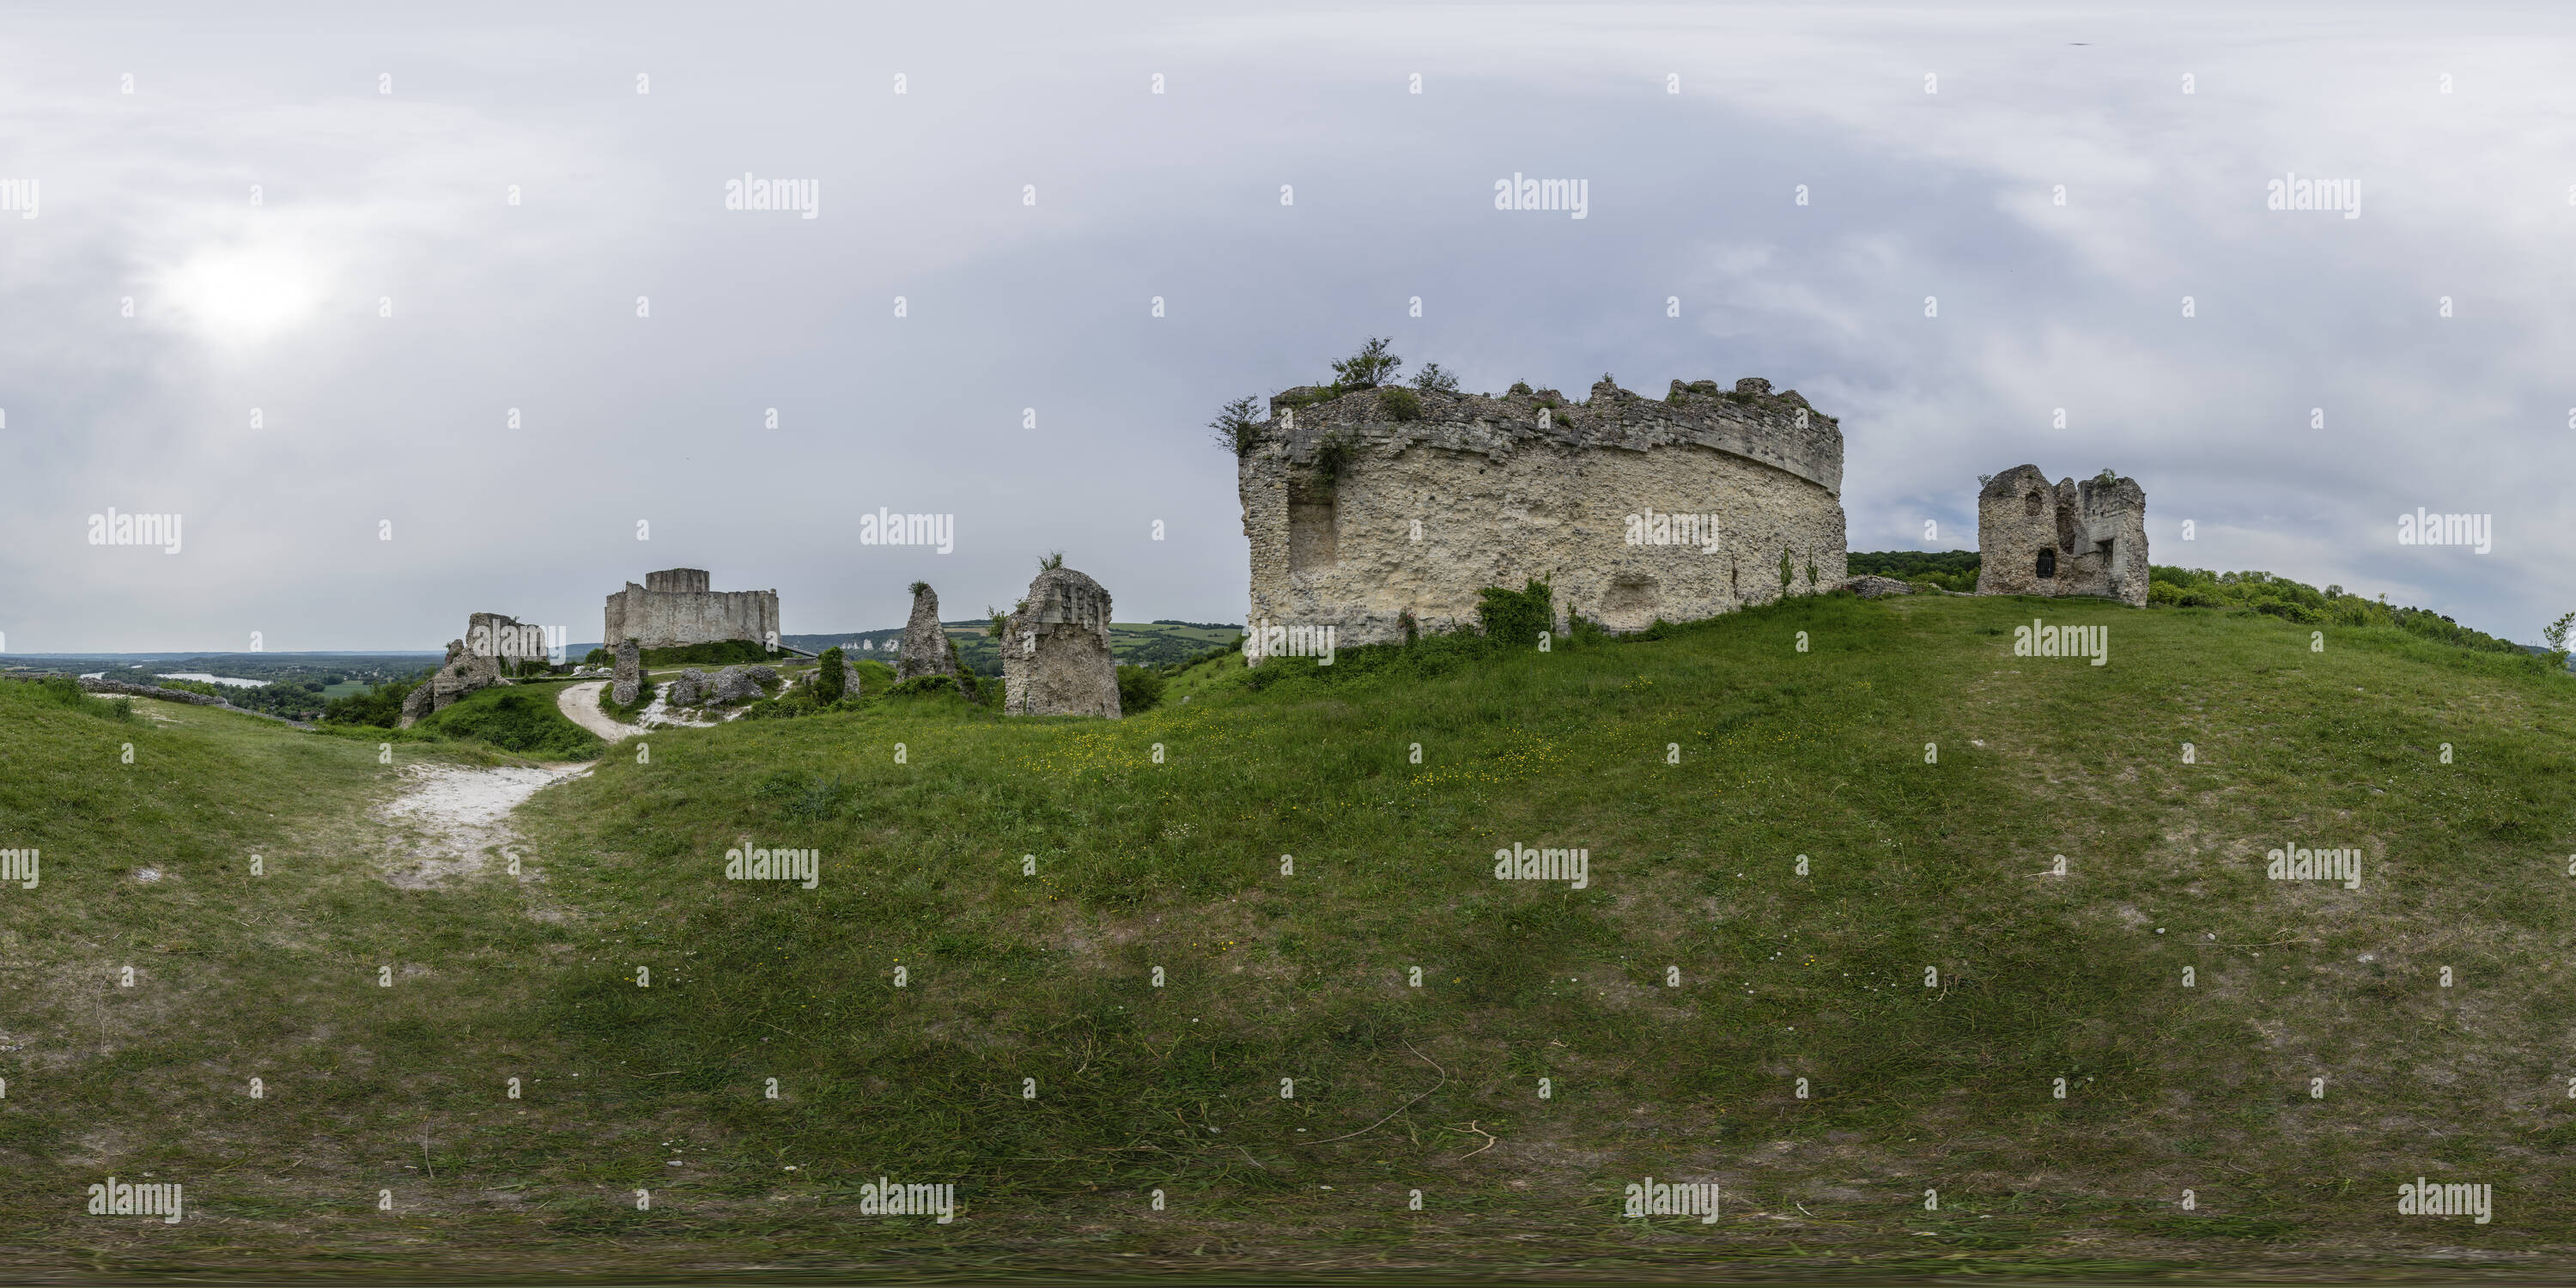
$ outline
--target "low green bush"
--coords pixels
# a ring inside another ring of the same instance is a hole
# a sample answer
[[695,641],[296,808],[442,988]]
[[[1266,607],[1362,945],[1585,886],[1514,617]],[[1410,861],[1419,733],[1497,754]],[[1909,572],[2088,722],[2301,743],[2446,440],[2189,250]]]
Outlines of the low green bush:
[[838,701],[844,694],[846,682],[844,670],[844,652],[840,646],[834,646],[823,651],[818,657],[817,668],[809,688],[816,703],[826,704]]
[[1548,582],[1532,577],[1521,591],[1512,591],[1499,587],[1485,587],[1479,593],[1478,617],[1487,641],[1508,649],[1535,648],[1540,634],[1553,631],[1552,590]]
[[422,719],[414,728],[455,737],[476,739],[518,754],[563,759],[592,759],[606,748],[602,739],[569,720],[558,707],[556,686],[509,686],[481,689]]
[[669,648],[640,650],[640,662],[646,666],[697,666],[759,663],[772,660],[772,654],[762,645],[754,641],[726,640]]
[[393,729],[399,721],[403,702],[421,681],[413,680],[398,680],[374,686],[353,694],[328,700],[324,707],[322,723]]
[[1152,667],[1121,664],[1115,669],[1122,714],[1132,716],[1151,709],[1160,702],[1166,687],[1166,678]]
[[30,690],[45,700],[66,708],[103,719],[122,723],[135,721],[130,697],[105,698],[82,689],[75,679],[65,676],[49,676],[34,680],[11,681]]

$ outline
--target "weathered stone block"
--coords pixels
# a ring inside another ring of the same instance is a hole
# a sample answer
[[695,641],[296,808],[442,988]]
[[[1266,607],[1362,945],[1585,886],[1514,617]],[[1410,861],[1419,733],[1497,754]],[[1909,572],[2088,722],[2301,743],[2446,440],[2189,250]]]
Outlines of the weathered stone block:
[[1917,588],[1909,582],[1877,575],[1859,575],[1848,580],[1843,586],[1865,600],[1897,595],[1909,595],[1915,593]]
[[697,706],[713,696],[705,674],[695,668],[683,669],[679,676],[668,684],[664,694],[666,705],[675,708]]
[[1068,568],[1045,569],[1031,584],[1026,600],[1008,620],[1003,646],[1006,714],[1122,717],[1114,658],[1110,648],[1111,599],[1109,593],[1090,577]]
[[935,590],[923,581],[913,583],[913,603],[898,658],[897,675],[899,681],[929,675],[955,675],[957,671],[953,647],[939,621],[939,602]]
[[629,637],[618,644],[615,656],[615,678],[613,697],[617,705],[630,705],[636,701],[641,692],[642,674],[640,663],[640,649],[636,640]]

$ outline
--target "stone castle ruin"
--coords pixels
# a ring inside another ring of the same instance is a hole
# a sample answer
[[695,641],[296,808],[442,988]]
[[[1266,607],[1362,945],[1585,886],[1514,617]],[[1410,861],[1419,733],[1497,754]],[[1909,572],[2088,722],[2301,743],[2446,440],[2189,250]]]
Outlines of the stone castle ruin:
[[648,573],[643,586],[630,582],[606,600],[603,640],[612,646],[631,637],[645,650],[735,640],[773,645],[781,628],[776,590],[718,592],[710,590],[707,570],[677,568]]
[[484,688],[511,683],[506,676],[519,662],[547,659],[545,632],[541,626],[525,624],[503,614],[472,613],[465,636],[449,643],[444,661],[437,672],[406,695],[397,727],[409,728],[422,717],[444,709],[466,695]]
[[1978,498],[1980,569],[1975,593],[2059,596],[2107,596],[2141,608],[2148,603],[2149,549],[2145,531],[2143,489],[2132,479],[2108,472],[2080,482],[2069,477],[2051,486],[2038,466],[2025,464],[1986,479]]
[[1120,718],[1122,714],[1114,657],[1110,649],[1111,596],[1088,575],[1058,566],[1041,570],[1019,607],[1008,618],[1002,648],[1006,715],[1072,715]]
[[1559,633],[1575,613],[1617,632],[1839,587],[1846,577],[1845,517],[1838,499],[1844,449],[1837,421],[1758,377],[1722,391],[1714,381],[1676,382],[1660,402],[1621,388],[1605,377],[1581,404],[1519,384],[1501,398],[1421,389],[1295,390],[1271,398],[1271,417],[1238,446],[1238,483],[1251,556],[1249,627],[1336,625],[1339,647],[1402,640],[1408,622],[1423,632],[1475,627],[1480,590],[1542,578],[1553,585]]

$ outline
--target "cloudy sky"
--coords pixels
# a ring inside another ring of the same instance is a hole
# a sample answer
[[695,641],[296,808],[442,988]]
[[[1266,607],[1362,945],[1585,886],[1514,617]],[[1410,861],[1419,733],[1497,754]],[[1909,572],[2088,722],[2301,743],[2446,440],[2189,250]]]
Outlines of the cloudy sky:
[[[1121,619],[1241,620],[1248,570],[1231,463],[1203,426],[1226,399],[1310,382],[1373,333],[1487,391],[1521,380],[1578,394],[1603,372],[1657,397],[1670,380],[1764,376],[1841,418],[1851,549],[1973,549],[1977,476],[2031,461],[2058,478],[2115,468],[2146,488],[2154,560],[2341,584],[2525,641],[2575,603],[2576,21],[2564,6],[1987,6],[1370,4],[649,6],[19,5],[0,17],[0,180],[35,180],[36,211],[0,210],[0,633],[10,651],[432,648],[486,609],[597,638],[603,597],[651,568],[707,567],[719,589],[777,588],[790,633],[899,625],[913,578],[934,582],[952,619],[1015,599],[1049,548],[1112,589]],[[953,554],[860,544],[857,515],[878,508],[956,514]],[[2416,509],[2493,515],[2492,552],[2399,545],[2397,516]],[[1588,217],[1493,209],[1497,177],[1585,179]],[[89,544],[90,515],[182,514],[182,552]],[[2266,182],[2291,175],[2357,182],[2360,215],[2266,209]],[[726,210],[726,179],[812,180],[818,214]]]

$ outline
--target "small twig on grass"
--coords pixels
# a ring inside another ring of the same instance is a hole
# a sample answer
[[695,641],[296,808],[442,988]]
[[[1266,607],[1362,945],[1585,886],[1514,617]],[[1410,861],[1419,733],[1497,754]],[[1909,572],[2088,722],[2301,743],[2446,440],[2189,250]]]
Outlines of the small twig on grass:
[[1354,1132],[1305,1144],[1318,1145],[1351,1138],[1374,1130],[1446,1084],[1445,1069],[1415,1048],[1408,1040],[1405,1044],[1419,1058],[1423,1059],[1440,1073],[1440,1079],[1434,1087],[1416,1095],[1387,1115],[1366,1127]]
[[1499,1139],[1490,1133],[1483,1130],[1478,1125],[1479,1120],[1472,1120],[1464,1129],[1487,1138],[1487,1144],[1468,1154],[1461,1156],[1461,1160],[1489,1150],[1499,1143]]

